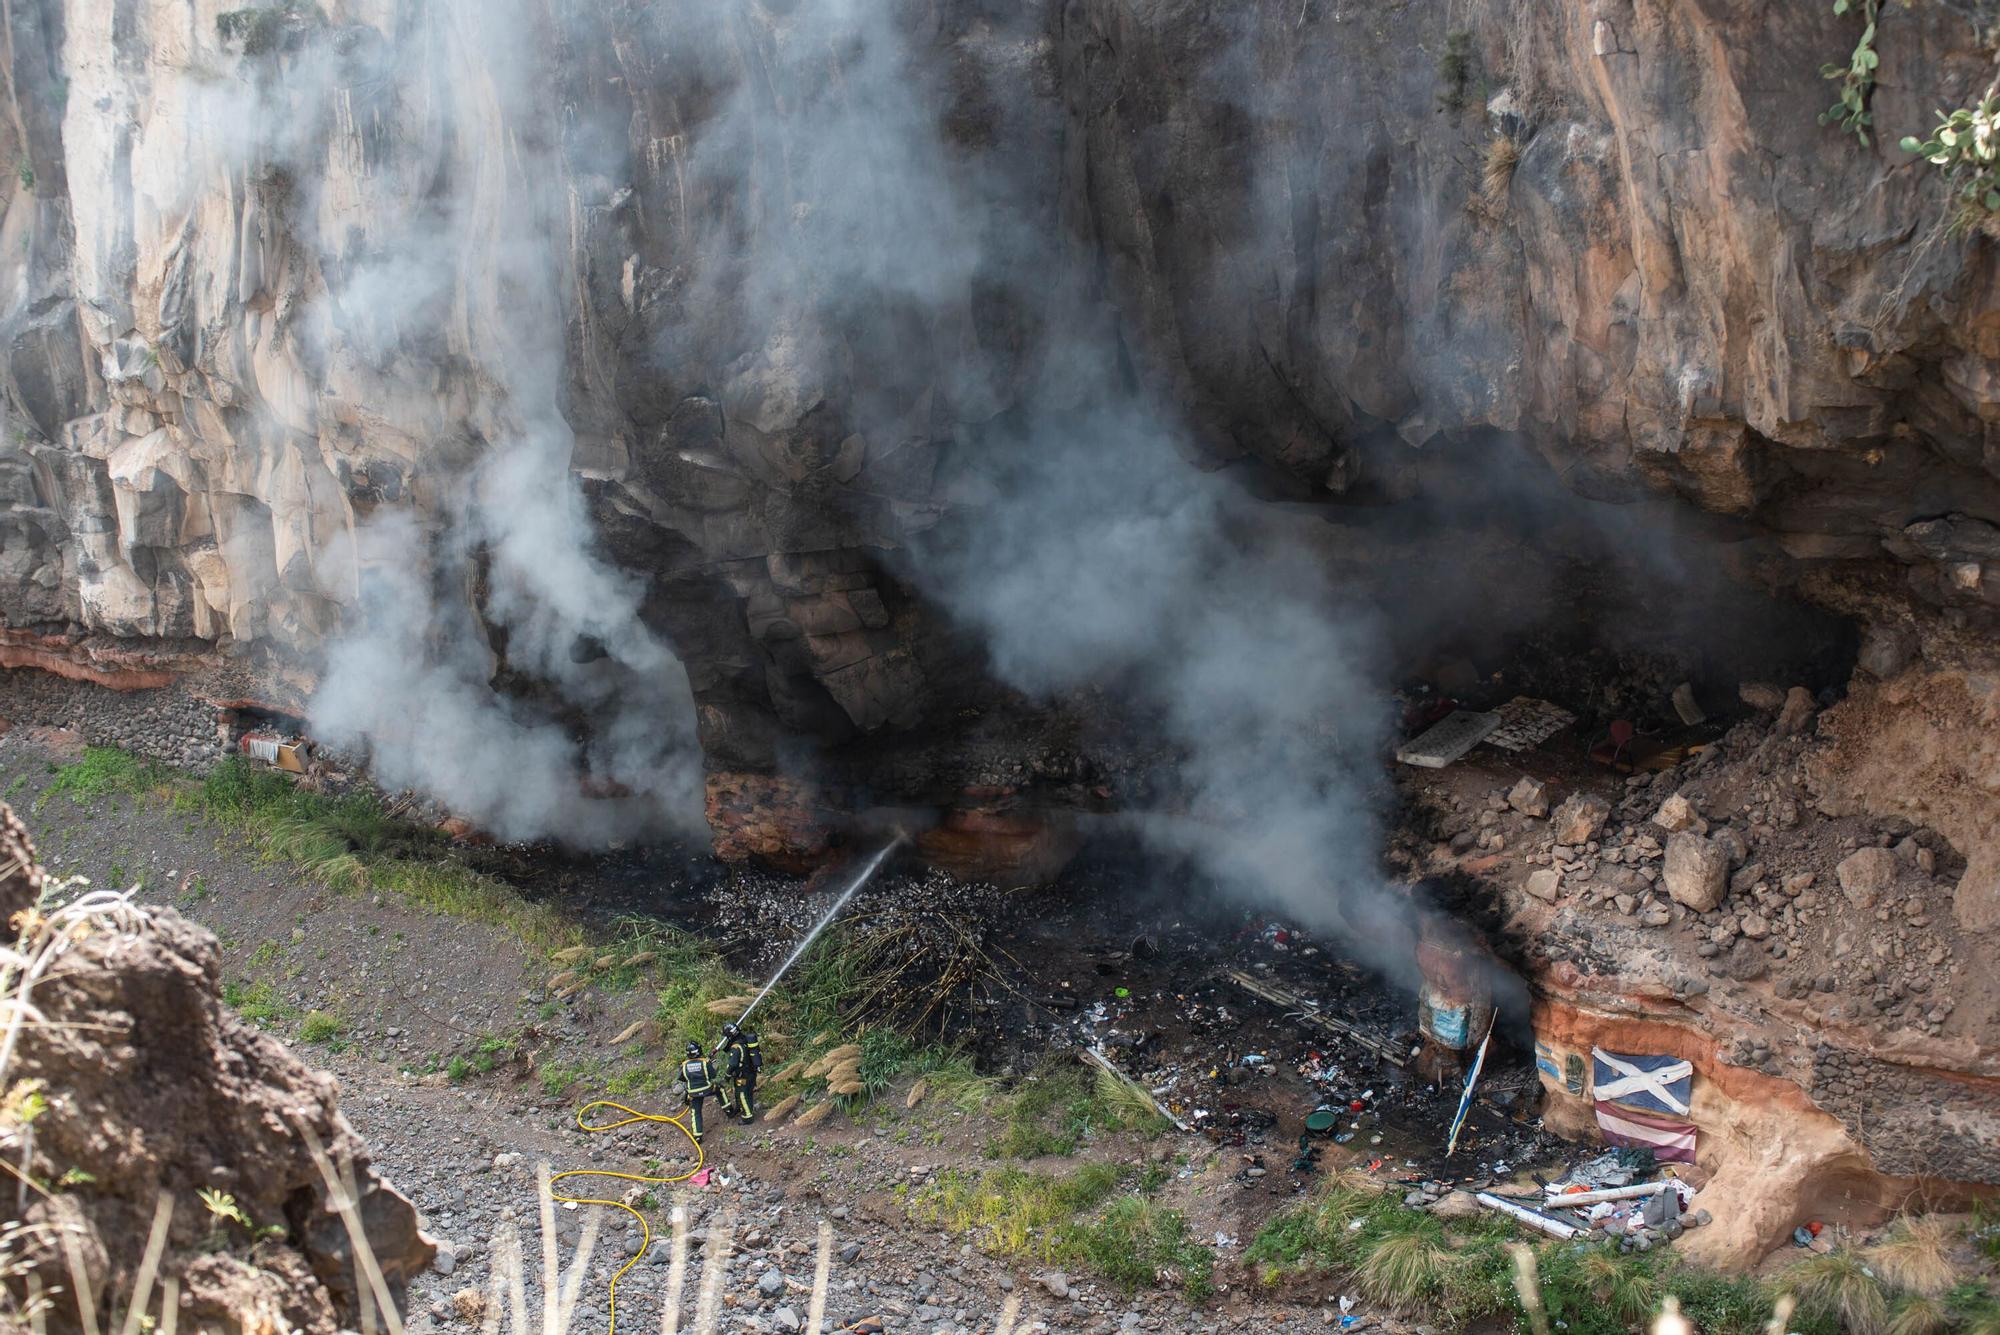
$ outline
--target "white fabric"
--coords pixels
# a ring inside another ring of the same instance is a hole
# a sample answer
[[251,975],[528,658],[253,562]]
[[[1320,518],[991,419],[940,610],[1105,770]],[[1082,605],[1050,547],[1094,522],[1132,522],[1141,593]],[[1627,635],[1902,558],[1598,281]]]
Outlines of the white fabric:
[[1649,1073],[1598,1048],[1593,1048],[1593,1057],[1619,1073],[1619,1077],[1610,1081],[1596,1083],[1593,1093],[1594,1099],[1615,1102],[1637,1093],[1649,1093],[1675,1112],[1685,1116],[1690,1110],[1688,1104],[1673,1095],[1668,1088],[1669,1084],[1691,1077],[1692,1064],[1684,1059]]

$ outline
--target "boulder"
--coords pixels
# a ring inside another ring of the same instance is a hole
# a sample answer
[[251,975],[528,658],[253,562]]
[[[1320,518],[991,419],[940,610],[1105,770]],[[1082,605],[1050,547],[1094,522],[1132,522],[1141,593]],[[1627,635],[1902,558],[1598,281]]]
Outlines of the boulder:
[[[181,1319],[198,1328],[254,1330],[266,1314],[302,1335],[330,1335],[361,1322],[352,1245],[298,1127],[307,1128],[335,1159],[353,1165],[366,1235],[394,1299],[401,1304],[410,1277],[432,1263],[437,1246],[421,1232],[415,1207],[370,1167],[367,1148],[340,1114],[334,1077],[308,1068],[276,1040],[241,1019],[221,1001],[222,956],[214,936],[165,907],[134,908],[93,919],[94,931],[68,943],[62,966],[37,987],[33,998],[44,1022],[23,1029],[9,1078],[42,1081],[56,1115],[38,1120],[26,1168],[39,1181],[74,1184],[32,1199],[19,1218],[32,1228],[46,1223],[76,1230],[101,1301],[132,1281],[127,1261],[143,1250],[157,1194],[192,1203],[198,1189],[224,1184],[249,1225],[235,1225],[241,1243],[252,1230],[276,1231],[257,1243],[254,1267],[225,1252],[186,1266]],[[167,1241],[173,1256],[202,1251],[218,1225],[199,1211],[178,1210]],[[30,1256],[29,1262],[63,1274],[59,1258]],[[31,936],[27,950],[48,948]]]
[[1533,818],[1545,817],[1550,810],[1546,783],[1528,776],[1523,776],[1507,794],[1506,802],[1516,811]]
[[1676,793],[1665,800],[1652,819],[1654,824],[1671,833],[1685,830],[1694,824],[1697,816],[1692,804],[1685,796]]
[[1729,866],[1729,853],[1717,842],[1689,831],[1672,834],[1666,845],[1663,873],[1664,886],[1674,900],[1698,912],[1711,911],[1721,903],[1726,891]]
[[1779,736],[1793,736],[1802,732],[1818,711],[1817,701],[1812,694],[1804,688],[1795,686],[1788,691],[1774,726],[1774,733]]
[[1556,809],[1551,820],[1551,829],[1556,843],[1581,847],[1600,832],[1610,815],[1610,806],[1604,799],[1591,794],[1578,793],[1571,796]]
[[1769,970],[1769,957],[1763,949],[1748,939],[1739,939],[1729,953],[1719,960],[1719,971],[1736,981],[1749,982],[1762,977]]
[[1857,658],[1857,667],[1884,681],[1898,674],[1917,657],[1919,648],[1917,637],[1912,629],[1901,624],[1878,623],[1870,625],[1863,637]]
[[1548,902],[1555,902],[1559,896],[1563,877],[1560,872],[1551,868],[1545,868],[1532,873],[1525,882],[1524,889],[1529,896]]
[[1787,693],[1773,684],[1758,682],[1742,683],[1739,689],[1739,698],[1749,707],[1763,712],[1776,713],[1785,706]]
[[1858,850],[1841,861],[1836,868],[1836,876],[1844,892],[1858,908],[1872,908],[1879,897],[1892,886],[1897,876],[1898,864],[1892,850],[1876,847],[1869,847]]

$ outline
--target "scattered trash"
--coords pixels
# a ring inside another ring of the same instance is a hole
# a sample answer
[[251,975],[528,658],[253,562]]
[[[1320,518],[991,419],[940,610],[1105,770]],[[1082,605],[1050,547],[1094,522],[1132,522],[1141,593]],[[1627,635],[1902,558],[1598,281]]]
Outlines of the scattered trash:
[[1605,736],[1591,747],[1589,755],[1593,761],[1625,773],[1666,770],[1707,750],[1709,743],[1690,739],[1672,740],[1640,734],[1633,723],[1619,718],[1608,725]]
[[306,773],[307,743],[297,738],[285,738],[263,733],[246,733],[240,738],[239,746],[242,754],[284,771],[301,774]]
[[[1325,1014],[1311,1001],[1278,985],[1240,970],[1232,970],[1225,975],[1244,990],[1286,1010],[1295,1012],[1308,1024],[1351,1040],[1375,1055],[1398,1066],[1405,1065],[1408,1059],[1385,1037],[1372,1034],[1354,1025]],[[1421,1046],[1411,1049],[1411,1057],[1421,1051]]]
[[1548,701],[1518,695],[1498,708],[1500,723],[1485,739],[1488,744],[1510,751],[1520,752],[1532,750],[1575,721],[1574,714]]

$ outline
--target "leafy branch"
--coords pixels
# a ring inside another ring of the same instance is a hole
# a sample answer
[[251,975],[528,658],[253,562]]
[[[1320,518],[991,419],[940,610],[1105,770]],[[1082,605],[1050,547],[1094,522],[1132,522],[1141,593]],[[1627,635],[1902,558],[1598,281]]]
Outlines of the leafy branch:
[[2000,212],[2000,81],[1995,81],[1975,107],[1936,112],[1938,123],[1926,141],[1910,135],[1901,139],[1902,150],[1924,157],[1927,161],[1944,169],[1948,176],[1964,179],[1959,194],[1968,211]]
[[[1817,118],[1822,125],[1836,124],[1843,132],[1853,132],[1864,146],[1870,143],[1868,128],[1873,122],[1869,104],[1880,59],[1874,46],[1880,0],[1858,0],[1867,24],[1845,67],[1831,63],[1821,66],[1823,78],[1840,81],[1840,98]],[[1846,15],[1855,6],[1855,0],[1833,0],[1833,11],[1836,16]]]

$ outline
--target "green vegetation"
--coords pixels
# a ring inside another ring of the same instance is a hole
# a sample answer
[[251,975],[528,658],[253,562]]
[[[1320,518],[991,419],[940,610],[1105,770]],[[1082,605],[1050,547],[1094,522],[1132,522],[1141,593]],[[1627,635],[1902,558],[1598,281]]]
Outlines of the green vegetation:
[[1882,1330],[1888,1318],[1888,1300],[1883,1286],[1858,1254],[1844,1248],[1821,1255],[1815,1255],[1795,1264],[1786,1272],[1786,1281],[1799,1302],[1800,1310],[1837,1321],[1842,1329],[1866,1335]]
[[52,781],[34,805],[38,812],[54,797],[62,795],[79,804],[115,795],[135,795],[161,790],[171,781],[171,774],[162,767],[116,748],[88,746],[79,760],[58,768]]
[[1117,1197],[1097,1219],[1080,1221],[1070,1228],[1070,1253],[1128,1293],[1156,1283],[1181,1289],[1189,1298],[1198,1300],[1212,1291],[1213,1251],[1190,1238],[1185,1214],[1139,1194]]
[[[470,1074],[487,1074],[514,1057],[519,1041],[515,1036],[490,1035],[479,1042],[470,1054],[453,1057],[453,1064],[463,1063]],[[457,1080],[463,1076],[453,1076]]]
[[1975,106],[1937,113],[1939,119],[1928,140],[1906,135],[1900,142],[1904,151],[1920,155],[1958,183],[1959,209],[1952,220],[1952,232],[1962,234],[2000,211],[2000,83],[1995,83]]
[[[1428,1213],[1410,1209],[1366,1179],[1334,1174],[1312,1198],[1274,1217],[1254,1239],[1245,1256],[1268,1283],[1293,1275],[1325,1272],[1353,1285],[1368,1301],[1398,1311],[1422,1311],[1448,1329],[1491,1319],[1525,1329],[1530,1322],[1513,1283],[1513,1263],[1506,1248],[1519,1240],[1511,1225],[1490,1217],[1451,1226]],[[1543,1243],[1533,1248],[1540,1297],[1548,1322],[1571,1335],[1619,1335],[1641,1327],[1669,1295],[1705,1335],[1753,1335],[1770,1320],[1777,1292],[1751,1278],[1726,1276],[1680,1264],[1671,1254],[1658,1251],[1622,1255],[1608,1245],[1583,1246]],[[1789,1328],[1805,1335],[1832,1335],[1837,1322],[1803,1303]]]
[[[2000,1299],[1988,1293],[1984,1285],[1976,1281],[1965,1281],[1954,1286],[1944,1298],[1943,1305],[1956,1325],[1957,1335],[2000,1335]],[[1892,1318],[1892,1335],[1917,1335],[1912,1331],[1893,1331],[1896,1321],[1904,1315],[1901,1307]]]
[[1096,1136],[1128,1130],[1155,1136],[1166,1126],[1152,1108],[1120,1081],[1072,1061],[1058,1059],[1031,1073],[1007,1101],[1002,1112],[1006,1128],[987,1150],[992,1156],[1028,1159],[1049,1155],[1068,1156]]
[[669,1046],[692,1040],[711,1048],[719,1037],[723,1018],[709,1010],[711,1004],[742,992],[746,985],[733,975],[720,959],[691,937],[676,933],[669,947],[661,951],[656,966],[663,978],[654,1015]]
[[295,1013],[279,996],[270,981],[257,980],[224,983],[223,1000],[245,1019],[266,1029],[289,1018]]
[[[1864,146],[1870,142],[1868,128],[1873,122],[1869,105],[1879,65],[1879,55],[1875,48],[1879,0],[1858,0],[1865,27],[1845,66],[1829,63],[1822,66],[1822,76],[1840,83],[1839,99],[1818,118],[1821,125],[1837,125],[1842,131],[1853,133]],[[1856,0],[1833,0],[1833,11],[1838,17],[1855,8]]]
[[1115,1164],[1091,1163],[1068,1175],[1040,1174],[1009,1166],[980,1173],[949,1171],[911,1201],[911,1214],[955,1234],[970,1234],[978,1245],[994,1255],[1089,1267],[1127,1292],[1158,1283],[1178,1288],[1194,1299],[1209,1293],[1213,1254],[1189,1238],[1185,1216],[1141,1194],[1117,1194],[1128,1172]]
[[578,1082],[595,1077],[602,1065],[599,1061],[586,1061],[572,1064],[550,1064],[542,1066],[536,1075],[544,1093],[552,1097],[560,1095]]
[[509,886],[449,859],[443,837],[390,816],[371,794],[328,796],[303,789],[280,773],[235,755],[224,760],[196,787],[183,786],[175,793],[176,802],[204,817],[242,832],[266,861],[289,863],[333,891],[354,892],[374,884],[440,913],[504,928],[535,948],[548,949],[577,940],[581,932],[552,907],[531,903]]
[[16,175],[23,190],[32,191],[35,185],[36,175],[30,162],[24,157],[17,162]]
[[337,1044],[347,1031],[347,1022],[343,1016],[333,1012],[322,1010],[314,1010],[307,1013],[300,1022],[299,1036],[303,1041],[315,1043]]
[[2000,1200],[1982,1200],[1974,1205],[1968,1237],[1976,1251],[1988,1260],[2000,1262]]
[[1441,89],[1438,101],[1440,109],[1454,114],[1463,111],[1468,101],[1468,91],[1472,81],[1473,67],[1472,34],[1466,30],[1454,30],[1447,34],[1444,49],[1437,62],[1437,75]]

